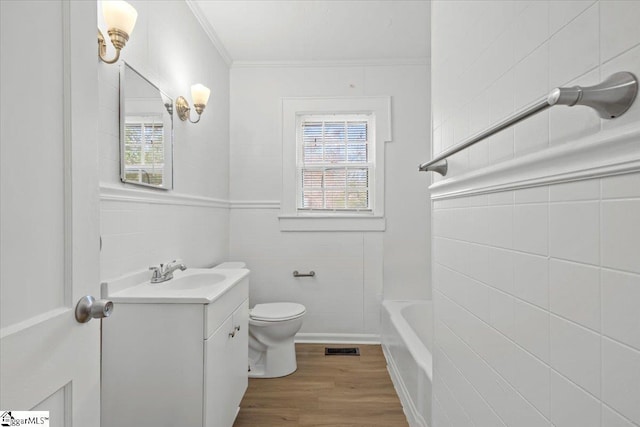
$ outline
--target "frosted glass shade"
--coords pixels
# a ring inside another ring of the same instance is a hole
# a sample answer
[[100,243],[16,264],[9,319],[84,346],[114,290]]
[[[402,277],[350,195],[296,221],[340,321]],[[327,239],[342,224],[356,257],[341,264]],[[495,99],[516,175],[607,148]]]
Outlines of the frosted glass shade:
[[130,36],[135,26],[138,14],[135,8],[125,1],[119,0],[102,0],[103,11],[103,15],[108,28],[109,30],[114,28],[122,31],[126,33]]
[[196,84],[191,87],[192,102],[193,100],[194,105],[197,104],[206,105],[208,101],[210,94],[210,89],[201,84]]

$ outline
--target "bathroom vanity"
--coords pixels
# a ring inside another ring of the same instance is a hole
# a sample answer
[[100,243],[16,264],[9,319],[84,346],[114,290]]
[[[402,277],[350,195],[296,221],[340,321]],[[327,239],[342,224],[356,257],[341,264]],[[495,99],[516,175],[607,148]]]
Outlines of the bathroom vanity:
[[[239,405],[247,386],[248,334],[248,291],[249,271],[245,269],[188,269],[183,272],[177,271],[173,280],[154,285],[148,282],[149,272],[142,272],[135,276],[103,284],[103,295],[114,302],[114,314],[102,327],[102,427],[113,427],[126,425],[147,426],[178,425],[212,427],[231,427],[239,409]],[[139,281],[143,274],[147,281]]]

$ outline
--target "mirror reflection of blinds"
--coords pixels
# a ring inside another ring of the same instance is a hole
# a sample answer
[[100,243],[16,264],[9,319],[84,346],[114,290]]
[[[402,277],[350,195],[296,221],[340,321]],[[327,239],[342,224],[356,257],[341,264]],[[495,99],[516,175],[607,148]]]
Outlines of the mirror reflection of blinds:
[[370,179],[373,165],[370,158],[369,147],[369,123],[367,119],[337,120],[328,115],[326,120],[311,116],[302,120],[299,145],[298,168],[300,188],[299,210],[320,211],[370,211]]
[[150,184],[160,185],[164,182],[162,177],[164,169],[164,125],[161,123],[125,123],[125,171],[127,179]]

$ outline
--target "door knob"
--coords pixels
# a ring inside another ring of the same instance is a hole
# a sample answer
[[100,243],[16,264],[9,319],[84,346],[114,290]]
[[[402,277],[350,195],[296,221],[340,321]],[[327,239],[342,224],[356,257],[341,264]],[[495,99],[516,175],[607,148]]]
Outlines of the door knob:
[[78,302],[76,306],[75,315],[76,320],[80,323],[85,323],[89,321],[93,318],[105,318],[110,316],[113,311],[113,302],[108,300],[95,300],[95,298],[91,296],[83,296]]

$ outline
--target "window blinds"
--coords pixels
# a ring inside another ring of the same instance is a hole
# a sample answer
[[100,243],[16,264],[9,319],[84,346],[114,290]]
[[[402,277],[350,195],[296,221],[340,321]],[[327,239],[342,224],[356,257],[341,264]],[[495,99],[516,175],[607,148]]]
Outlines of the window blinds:
[[371,202],[370,186],[373,164],[370,151],[370,119],[366,116],[355,115],[338,119],[334,116],[309,116],[302,119],[298,140],[299,153],[298,157],[299,193],[298,209],[320,211],[343,211],[348,210],[359,211],[370,210]]
[[125,123],[125,171],[127,179],[135,181],[157,185],[163,184],[164,160],[164,127],[162,123]]

